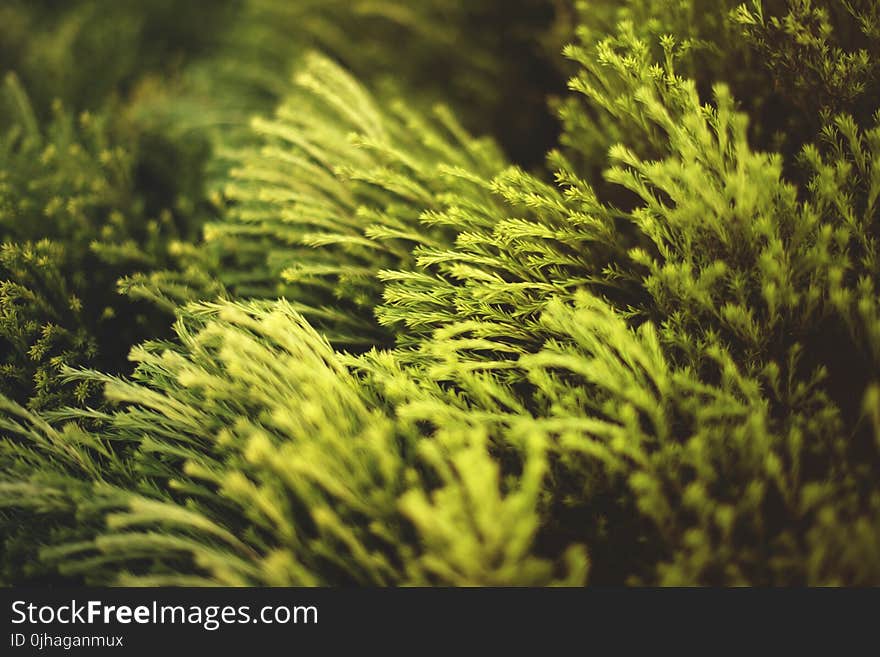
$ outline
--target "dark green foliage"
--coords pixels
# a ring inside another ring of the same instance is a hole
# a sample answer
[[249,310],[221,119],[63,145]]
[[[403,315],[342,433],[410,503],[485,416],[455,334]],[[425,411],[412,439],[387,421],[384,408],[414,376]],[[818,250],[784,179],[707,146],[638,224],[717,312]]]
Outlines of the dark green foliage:
[[62,393],[57,374],[64,365],[92,365],[118,372],[132,343],[160,331],[170,321],[146,307],[126,300],[117,293],[117,281],[125,275],[174,265],[170,242],[188,231],[185,214],[162,210],[156,219],[146,217],[144,200],[134,188],[136,157],[112,141],[106,118],[85,112],[75,118],[57,103],[52,121],[40,126],[15,76],[6,78],[5,99],[10,119],[0,142],[0,222],[2,290],[2,388],[5,394],[36,409],[56,406],[71,399],[66,394],[82,402],[89,396],[86,387]]
[[[40,413],[3,401],[0,483],[6,581],[48,576],[115,584],[332,585],[533,585],[594,584],[709,585],[875,585],[880,583],[880,319],[877,227],[880,202],[880,114],[876,60],[880,43],[876,3],[798,0],[736,3],[664,1],[516,3],[507,16],[500,3],[288,3],[246,2],[218,47],[192,60],[178,81],[142,80],[128,110],[130,139],[145,149],[115,174],[89,128],[58,115],[47,131],[32,113],[19,110],[1,183],[11,245],[3,251],[4,338],[16,349],[5,370],[8,391]],[[97,320],[117,278],[123,290],[178,314],[173,336],[136,321],[108,335]],[[526,119],[538,135],[477,139],[463,126],[488,128],[522,83]],[[509,75],[525,58],[536,71],[565,71],[565,59],[551,64],[546,49],[570,38],[571,94],[558,101],[552,75],[525,83]],[[528,170],[549,137],[531,95],[554,100],[563,132],[540,170]],[[100,360],[104,348],[150,339],[132,348],[130,376]],[[485,21],[505,26],[510,40],[473,36]],[[65,162],[32,156],[73,144],[80,148]],[[189,239],[187,217],[207,218],[202,242]],[[145,219],[174,198],[166,224]],[[76,391],[64,409],[52,401],[59,387]],[[99,288],[77,276],[100,268]],[[503,51],[526,44],[526,51],[506,60]],[[235,96],[227,103],[212,96],[224,88]],[[81,200],[53,207],[53,196]],[[27,110],[16,86],[11,100]]]

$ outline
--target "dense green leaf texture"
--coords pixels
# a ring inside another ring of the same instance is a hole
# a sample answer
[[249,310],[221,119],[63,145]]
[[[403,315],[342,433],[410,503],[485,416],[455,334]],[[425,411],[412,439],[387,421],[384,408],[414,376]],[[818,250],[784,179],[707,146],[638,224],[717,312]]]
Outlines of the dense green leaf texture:
[[[6,86],[12,126],[0,143],[0,273],[3,402],[0,406],[0,518],[4,580],[154,585],[880,585],[880,111],[880,9],[869,0],[547,2],[517,3],[508,17],[497,2],[283,3],[263,0],[232,5],[217,42],[189,55],[180,78],[160,80],[147,64],[133,97],[76,120],[62,110],[45,120],[13,77]],[[500,103],[536,129],[532,137],[495,126]],[[534,93],[555,109],[562,129],[557,140],[532,102]],[[511,42],[479,41],[474,27],[491,18]],[[510,77],[517,66],[547,75],[537,82]],[[569,93],[556,90],[552,77],[569,69]],[[524,60],[503,58],[514,44],[529,48]],[[549,146],[555,140],[541,168],[528,152]],[[547,50],[571,42],[554,63]],[[508,102],[521,83],[523,107]],[[447,77],[431,78],[445,56]],[[288,33],[284,49],[266,45]]]

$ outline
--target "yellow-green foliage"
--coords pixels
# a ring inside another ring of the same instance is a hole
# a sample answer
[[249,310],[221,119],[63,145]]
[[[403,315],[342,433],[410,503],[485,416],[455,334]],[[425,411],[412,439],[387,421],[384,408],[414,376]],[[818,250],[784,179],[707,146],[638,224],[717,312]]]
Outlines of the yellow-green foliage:
[[[101,438],[84,453],[74,448],[57,456],[74,476],[94,477],[103,470],[116,474],[116,468],[99,468],[96,461],[135,434],[144,436],[124,466],[129,478],[117,483],[102,475],[88,506],[105,508],[107,525],[93,540],[44,549],[42,557],[58,563],[62,574],[108,572],[121,563],[123,570],[116,582],[132,584],[223,584],[227,585],[402,584],[488,585],[582,583],[588,566],[582,550],[575,546],[552,559],[535,556],[532,547],[540,526],[539,508],[548,467],[545,445],[530,440],[524,445],[522,473],[504,476],[489,453],[486,435],[455,424],[427,439],[407,416],[395,416],[377,406],[329,344],[284,301],[191,305],[176,324],[176,344],[146,344],[131,353],[138,367],[131,382],[88,371],[75,376],[104,383],[107,399],[127,409],[115,415],[80,410],[74,416],[102,424]],[[55,431],[37,425],[16,431],[47,451],[58,449]],[[7,497],[29,494],[31,501],[47,496],[46,506],[62,494],[35,484],[31,488],[7,486]],[[139,573],[136,561],[149,558],[150,571]]]
[[[473,138],[448,107],[407,100],[408,66],[391,88],[344,65],[345,51],[297,53],[279,105],[232,139],[220,139],[212,166],[224,176],[202,243],[185,248],[190,269],[126,279],[129,290],[177,309],[174,335],[132,348],[133,375],[66,367],[63,384],[104,390],[104,408],[79,406],[36,414],[4,401],[0,462],[0,505],[19,526],[5,546],[6,578],[20,581],[43,571],[100,583],[266,585],[547,585],[556,584],[863,585],[880,583],[880,324],[877,228],[880,193],[880,115],[872,54],[880,47],[880,20],[873,2],[712,2],[557,3],[557,20],[581,26],[566,54],[576,69],[559,109],[564,132],[542,170],[530,171],[511,161],[497,141]],[[415,3],[425,17],[447,4]],[[326,24],[349,30],[353,15]],[[41,543],[28,558],[23,536]]]

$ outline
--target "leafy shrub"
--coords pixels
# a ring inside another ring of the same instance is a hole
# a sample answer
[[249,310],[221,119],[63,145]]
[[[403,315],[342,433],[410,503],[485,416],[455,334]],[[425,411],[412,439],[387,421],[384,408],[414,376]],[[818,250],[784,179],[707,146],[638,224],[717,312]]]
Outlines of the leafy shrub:
[[15,77],[6,77],[6,100],[15,113],[0,142],[0,222],[2,291],[0,307],[3,320],[0,336],[3,346],[1,387],[5,394],[38,410],[88,398],[88,389],[62,393],[57,374],[64,365],[95,365],[117,372],[132,344],[158,331],[169,320],[155,318],[151,309],[129,302],[115,292],[118,279],[128,273],[171,266],[170,242],[187,231],[186,225],[178,225],[172,212],[165,210],[155,219],[146,218],[144,201],[135,189],[134,155],[112,142],[106,118],[85,112],[75,118],[56,103],[54,119],[41,127]]
[[[877,219],[880,196],[880,130],[873,57],[880,41],[880,18],[873,3],[796,0],[747,4],[631,0],[623,3],[580,3],[569,13],[581,27],[565,53],[576,66],[569,97],[557,103],[564,131],[543,172],[512,164],[496,141],[471,137],[448,108],[407,101],[403,88],[345,70],[343,53],[298,55],[296,72],[272,117],[254,119],[244,138],[224,141],[212,166],[227,174],[203,244],[190,248],[192,271],[128,279],[131,290],[178,310],[173,338],[150,340],[133,349],[134,373],[123,378],[95,367],[64,369],[64,384],[104,391],[106,408],[74,407],[37,414],[6,402],[0,502],[20,525],[6,544],[8,579],[27,577],[40,568],[97,582],[144,584],[495,585],[585,584],[728,585],[875,584],[880,582],[880,419]],[[43,547],[17,571],[24,538],[36,535]],[[354,15],[320,24],[349,29]],[[195,291],[183,294],[174,286],[189,279]],[[428,16],[444,4],[418,3]]]

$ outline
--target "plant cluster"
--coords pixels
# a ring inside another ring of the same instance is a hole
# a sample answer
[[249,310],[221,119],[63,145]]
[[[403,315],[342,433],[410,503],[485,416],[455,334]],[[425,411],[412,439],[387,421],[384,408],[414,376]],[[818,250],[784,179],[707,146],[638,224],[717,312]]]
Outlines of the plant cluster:
[[[235,2],[215,44],[193,53],[173,81],[146,70],[127,101],[109,100],[101,116],[39,118],[13,77],[6,88],[17,119],[0,146],[0,227],[8,236],[0,259],[4,398],[0,420],[0,520],[4,579],[148,585],[874,585],[880,582],[880,245],[879,8],[870,0],[753,0],[747,3],[659,0],[500,3],[455,1],[322,3]],[[535,95],[559,118],[557,127],[535,103]],[[520,118],[494,126],[504,110]],[[558,62],[549,51],[568,41]],[[567,73],[568,91],[553,84]]]

